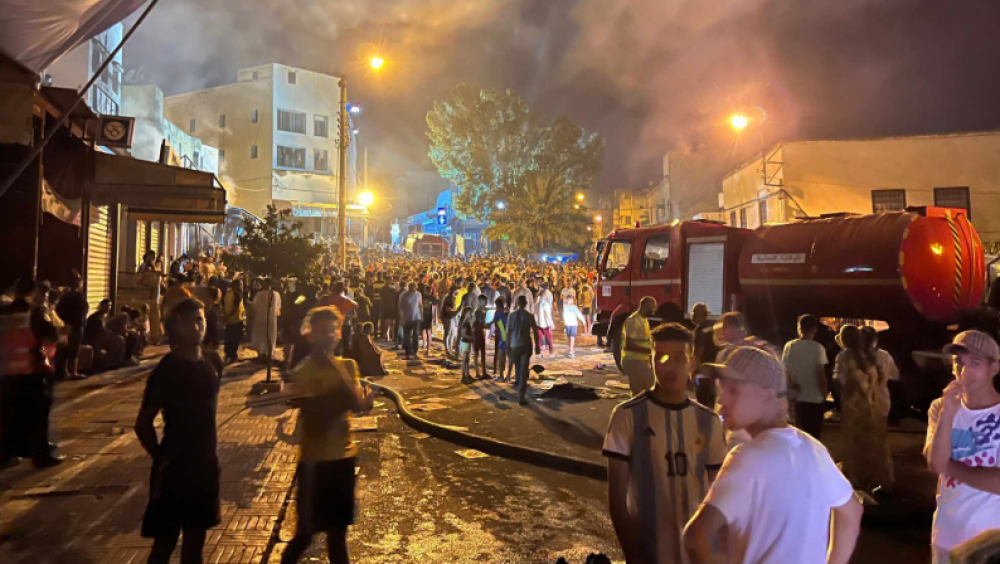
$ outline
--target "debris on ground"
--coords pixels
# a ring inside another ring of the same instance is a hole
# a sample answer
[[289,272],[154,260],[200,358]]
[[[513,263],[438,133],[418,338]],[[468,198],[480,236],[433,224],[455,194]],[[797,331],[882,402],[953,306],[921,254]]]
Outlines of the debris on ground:
[[426,439],[431,437],[432,436],[426,433],[419,433],[413,435],[412,438],[420,440]]
[[628,383],[623,382],[616,380],[608,380],[605,385],[610,388],[630,390]]
[[471,392],[458,396],[458,399],[463,400],[476,400],[481,399],[481,395]]
[[478,450],[472,449],[466,449],[464,450],[455,451],[458,455],[464,458],[469,459],[489,458],[489,455],[485,453]]
[[571,383],[554,384],[551,389],[540,395],[548,399],[556,399],[576,401],[590,401],[598,399],[598,393],[594,388],[582,386]]
[[550,377],[582,377],[584,373],[580,370],[549,370],[545,372],[545,376]]
[[366,416],[364,417],[355,417],[350,419],[350,428],[355,432],[373,432],[378,431],[378,425],[377,416]]
[[431,386],[431,388],[438,389],[449,389],[453,386],[449,384],[436,384]]
[[409,406],[411,411],[434,411],[448,408],[447,406],[439,403],[425,403],[423,404],[417,404]]

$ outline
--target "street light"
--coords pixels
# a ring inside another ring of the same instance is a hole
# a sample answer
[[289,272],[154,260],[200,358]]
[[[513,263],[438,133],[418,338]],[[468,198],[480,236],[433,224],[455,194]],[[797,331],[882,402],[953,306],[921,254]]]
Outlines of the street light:
[[[338,139],[340,158],[338,174],[339,178],[338,197],[338,262],[341,268],[346,268],[347,262],[346,253],[347,218],[346,214],[347,202],[347,148],[350,142],[348,131],[349,124],[348,113],[354,109],[348,105],[346,76],[341,76],[339,84],[340,90],[340,99],[339,108],[340,118]],[[377,56],[371,58],[369,62],[371,68],[378,72],[386,63],[383,58]],[[355,129],[351,132],[355,135],[359,132]]]
[[582,193],[577,193],[576,196],[576,200],[580,202],[584,201],[585,197],[586,196]]
[[736,131],[741,131],[747,127],[749,123],[749,121],[747,117],[741,114],[735,114],[730,117],[730,124]]
[[506,203],[503,201],[499,201],[497,204],[497,208],[498,210],[502,210],[506,209]]
[[366,207],[371,206],[374,202],[375,197],[373,193],[369,191],[365,191],[360,194],[358,200],[361,205]]
[[602,216],[599,214],[594,217],[595,221],[599,223],[602,222]]

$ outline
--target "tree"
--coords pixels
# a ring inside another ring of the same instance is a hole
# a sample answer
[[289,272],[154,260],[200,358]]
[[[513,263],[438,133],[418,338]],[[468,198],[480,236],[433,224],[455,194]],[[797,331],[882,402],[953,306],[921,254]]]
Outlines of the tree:
[[488,237],[496,239],[505,238],[517,251],[525,253],[549,251],[578,250],[585,246],[590,238],[586,228],[589,221],[585,214],[573,208],[574,192],[566,189],[547,175],[532,173],[516,190],[503,210],[495,210],[491,216],[491,223],[484,232]]
[[[576,193],[590,189],[601,170],[605,140],[596,134],[590,134],[567,118],[559,117],[550,124],[543,124],[520,97],[508,90],[480,89],[461,83],[443,102],[437,102],[427,116],[430,144],[429,155],[442,177],[459,186],[460,192],[455,205],[457,211],[492,224],[488,231],[490,237],[508,236],[521,251],[545,251],[551,246],[573,246],[586,242],[586,216],[574,209]],[[528,233],[517,222],[526,221],[529,216],[533,218],[530,222],[536,232]],[[524,201],[545,205],[544,209],[524,209]],[[580,229],[570,234],[565,230],[578,225]]]
[[436,102],[426,118],[430,143],[429,156],[443,178],[452,182],[462,189],[455,204],[457,211],[483,220],[488,210],[494,207],[498,193],[506,187],[515,185],[527,169],[529,159],[526,154],[528,146],[527,138],[534,126],[534,117],[525,101],[509,90],[481,89],[468,84],[458,84],[445,100]]
[[301,222],[291,222],[292,211],[288,209],[278,210],[276,206],[269,204],[263,223],[259,224],[247,221],[244,224],[244,232],[238,236],[238,244],[241,250],[240,254],[225,254],[222,258],[223,264],[232,271],[238,271],[250,277],[267,277],[272,279],[293,278],[302,281],[317,283],[322,280],[321,259],[325,251],[323,246],[314,242],[307,236],[301,234]]

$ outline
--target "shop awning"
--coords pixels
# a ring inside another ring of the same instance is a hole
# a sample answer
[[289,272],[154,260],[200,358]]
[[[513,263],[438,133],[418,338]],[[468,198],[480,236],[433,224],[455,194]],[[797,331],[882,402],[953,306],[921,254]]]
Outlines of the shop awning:
[[224,223],[226,210],[226,194],[212,173],[193,170],[120,156],[98,153],[94,153],[95,163],[92,200],[95,205],[118,204],[128,205],[131,218],[146,220],[189,223]]

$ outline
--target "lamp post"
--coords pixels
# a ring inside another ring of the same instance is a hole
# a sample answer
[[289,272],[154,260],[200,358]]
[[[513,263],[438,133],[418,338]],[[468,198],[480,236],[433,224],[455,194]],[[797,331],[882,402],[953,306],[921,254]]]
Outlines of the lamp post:
[[[760,119],[756,121],[755,125],[759,134],[761,159],[761,169],[762,187],[768,187],[768,181],[766,167],[766,152],[762,126],[767,119],[767,115],[764,109],[758,106],[754,108],[761,113]],[[737,113],[730,116],[729,121],[730,126],[735,130],[740,133],[746,129],[751,123],[751,119],[742,113]]]
[[[352,110],[348,107],[347,88],[347,81],[346,76],[342,76],[339,81],[340,93],[340,105],[339,152],[340,156],[339,163],[338,224],[338,263],[342,269],[346,268],[347,262],[346,258],[347,218],[346,210],[347,206],[347,186],[346,182],[347,166],[347,154],[346,150],[350,143],[348,135],[348,112]],[[370,67],[376,71],[380,70],[385,64],[385,60],[377,55],[368,60]]]

